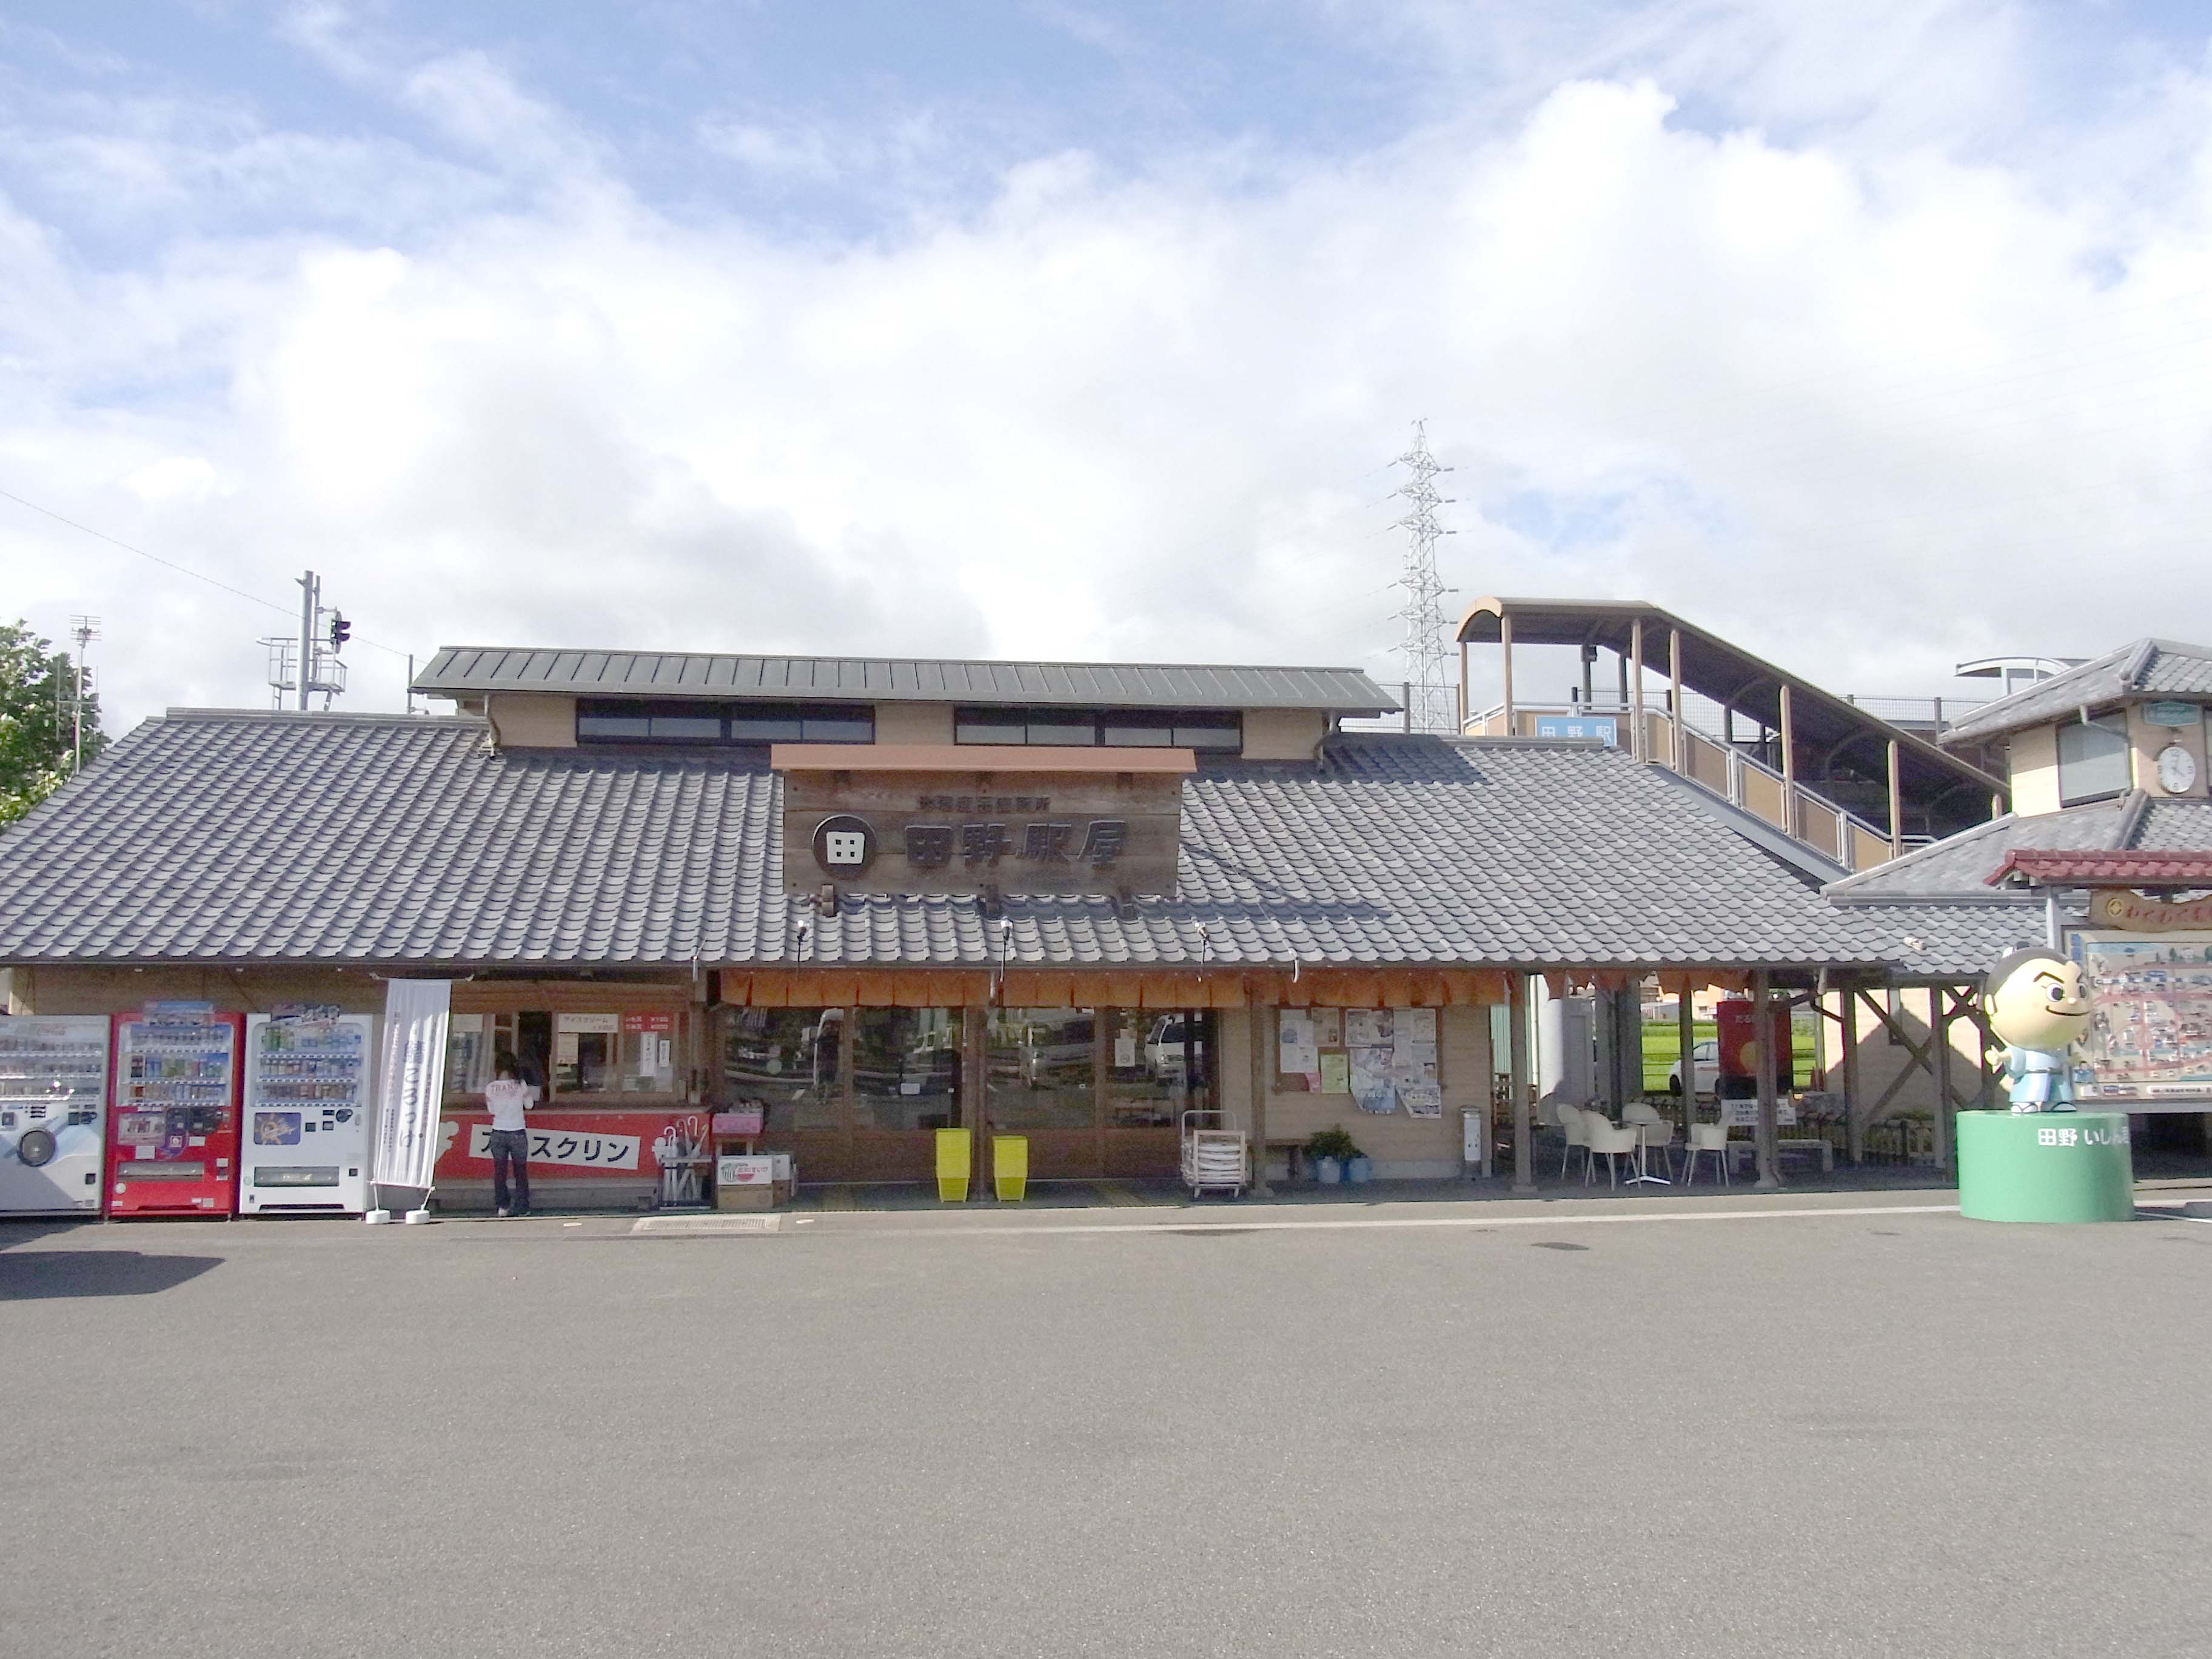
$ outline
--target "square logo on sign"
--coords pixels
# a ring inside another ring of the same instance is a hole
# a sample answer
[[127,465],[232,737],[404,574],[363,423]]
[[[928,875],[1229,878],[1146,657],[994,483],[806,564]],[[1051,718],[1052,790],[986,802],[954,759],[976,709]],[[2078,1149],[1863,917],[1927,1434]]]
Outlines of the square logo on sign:
[[833,866],[856,867],[866,862],[866,835],[857,830],[830,830],[824,836],[824,863]]

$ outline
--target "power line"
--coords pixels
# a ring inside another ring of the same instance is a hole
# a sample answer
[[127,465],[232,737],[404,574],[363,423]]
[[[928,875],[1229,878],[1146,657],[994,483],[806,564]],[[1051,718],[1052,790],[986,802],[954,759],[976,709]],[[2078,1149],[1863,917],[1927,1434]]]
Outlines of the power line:
[[[235,587],[219,580],[132,544],[70,518],[4,489],[0,489],[0,495],[63,525],[247,601],[274,610],[290,617],[294,613],[291,607]],[[397,657],[407,657],[408,653],[364,636],[357,636],[361,642]]]

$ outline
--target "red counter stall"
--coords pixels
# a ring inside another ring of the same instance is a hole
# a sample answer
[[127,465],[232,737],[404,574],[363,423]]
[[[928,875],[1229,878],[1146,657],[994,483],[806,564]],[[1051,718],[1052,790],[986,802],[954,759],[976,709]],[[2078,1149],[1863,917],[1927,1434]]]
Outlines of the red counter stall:
[[[501,1054],[513,1054],[524,1079],[540,1089],[540,1104],[530,1114],[528,1163],[533,1208],[634,1208],[698,1204],[704,1196],[704,1172],[711,1167],[708,1111],[698,1104],[690,1053],[694,1012],[665,991],[650,996],[582,986],[514,987],[494,1006],[467,1006],[459,994],[451,1019],[441,1150],[434,1169],[439,1206],[463,1210],[489,1207],[492,1173],[483,1092]],[[468,1000],[487,1000],[503,988],[477,986]]]

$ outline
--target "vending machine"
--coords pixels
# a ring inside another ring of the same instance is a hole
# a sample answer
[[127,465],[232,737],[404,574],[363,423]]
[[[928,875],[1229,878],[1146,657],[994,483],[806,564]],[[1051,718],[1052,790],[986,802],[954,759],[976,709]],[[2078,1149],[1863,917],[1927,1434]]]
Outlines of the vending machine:
[[279,1004],[268,1013],[248,1017],[243,1133],[239,1156],[239,1209],[241,1213],[359,1213],[366,1212],[371,1150],[368,1108],[374,1018],[322,1005]]
[[114,1020],[112,1099],[108,1119],[107,1212],[117,1218],[148,1215],[229,1216],[234,1209],[243,1015],[216,1012],[205,1003],[156,1003]]
[[100,1207],[105,1110],[111,1035],[107,1016],[89,1017],[18,1017],[0,1018],[0,1214],[98,1213]]

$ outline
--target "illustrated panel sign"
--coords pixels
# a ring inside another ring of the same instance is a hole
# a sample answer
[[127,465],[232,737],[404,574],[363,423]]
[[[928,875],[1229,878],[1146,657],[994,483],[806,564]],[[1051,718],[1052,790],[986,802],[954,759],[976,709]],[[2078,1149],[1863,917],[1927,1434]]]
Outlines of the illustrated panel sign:
[[2131,1103],[2135,1110],[2201,1109],[2212,1102],[2212,931],[2144,933],[2080,930],[2069,936],[2069,953],[2081,966],[2094,1009],[2090,1026],[2081,1044],[2075,1074],[2075,1095],[2080,1103]]
[[988,886],[1008,892],[1097,896],[1173,893],[1182,799],[1181,777],[1149,775],[864,775],[841,781],[836,773],[786,774],[785,880],[791,891],[809,891],[832,882],[844,890],[890,893],[972,893]]

